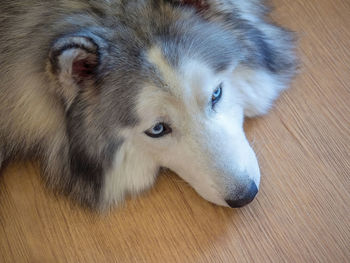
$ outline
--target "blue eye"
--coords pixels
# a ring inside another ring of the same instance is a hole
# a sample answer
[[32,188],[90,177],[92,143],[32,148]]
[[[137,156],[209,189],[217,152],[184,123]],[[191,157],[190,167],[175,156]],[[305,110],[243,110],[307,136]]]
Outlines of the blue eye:
[[156,125],[151,129],[152,134],[157,135],[162,134],[164,130],[164,125],[160,123]]
[[172,132],[172,130],[168,124],[164,123],[157,123],[157,124],[153,126],[153,127],[146,131],[145,132],[146,135],[153,138],[158,138],[166,135]]
[[212,107],[214,107],[217,102],[221,99],[222,95],[222,82],[214,91],[212,95],[211,104],[212,102]]

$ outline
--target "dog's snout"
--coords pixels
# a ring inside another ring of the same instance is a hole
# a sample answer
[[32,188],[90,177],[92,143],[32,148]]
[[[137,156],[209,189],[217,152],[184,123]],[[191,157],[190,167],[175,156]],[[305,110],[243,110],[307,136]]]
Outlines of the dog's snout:
[[255,197],[258,192],[258,189],[256,184],[254,183],[256,182],[251,181],[245,189],[241,193],[235,194],[236,198],[228,199],[225,200],[230,207],[233,208],[237,208],[242,207],[250,203]]

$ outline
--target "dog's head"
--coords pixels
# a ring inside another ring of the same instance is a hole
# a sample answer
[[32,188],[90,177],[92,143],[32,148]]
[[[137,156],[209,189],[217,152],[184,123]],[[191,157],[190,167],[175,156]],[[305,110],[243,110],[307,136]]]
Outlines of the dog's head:
[[[276,67],[277,54],[270,45],[267,35],[249,23],[233,17],[227,22],[221,22],[221,18],[211,20],[194,13],[191,9],[164,4],[155,8],[149,7],[126,10],[131,13],[120,26],[116,25],[112,28],[88,27],[60,38],[53,44],[50,57],[50,71],[56,76],[67,113],[67,131],[70,143],[71,165],[72,176],[92,182],[100,203],[107,204],[120,201],[126,193],[136,193],[151,186],[160,168],[167,168],[175,172],[192,186],[204,198],[219,205],[239,207],[251,202],[257,193],[260,181],[260,174],[257,159],[245,136],[243,129],[244,115],[252,115],[264,112],[277,95],[282,79]],[[268,32],[276,34],[277,28],[270,27]]]
[[[137,105],[138,115],[141,121],[138,126],[139,131],[144,130],[144,134],[138,141],[145,154],[156,159],[158,166],[166,167],[174,171],[192,186],[203,198],[220,205],[229,205],[233,207],[243,206],[253,200],[258,190],[260,175],[257,161],[254,153],[247,141],[242,127],[243,123],[244,113],[241,96],[232,81],[234,65],[225,60],[232,55],[232,62],[235,62],[234,48],[230,50],[229,47],[234,47],[234,43],[227,43],[227,47],[216,42],[210,43],[209,39],[200,39],[198,43],[193,43],[194,49],[178,61],[176,66],[171,64],[160,47],[154,46],[148,51],[148,59],[153,64],[162,80],[162,85],[147,84],[141,93]],[[201,52],[208,52],[207,56],[193,55],[202,48]],[[212,48],[217,48],[217,53],[212,62],[209,57],[215,52]],[[222,59],[223,64],[215,68],[214,64]],[[173,51],[183,53],[183,49]]]

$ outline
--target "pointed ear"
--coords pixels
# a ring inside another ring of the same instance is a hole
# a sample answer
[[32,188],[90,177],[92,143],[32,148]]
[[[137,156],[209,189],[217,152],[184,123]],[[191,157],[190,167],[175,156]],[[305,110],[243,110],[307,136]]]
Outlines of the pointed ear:
[[67,110],[71,104],[81,88],[83,89],[94,84],[101,58],[100,56],[101,52],[101,48],[104,48],[105,44],[102,39],[94,35],[90,34],[88,35],[70,35],[61,37],[53,43],[49,56],[49,60],[48,69],[51,74],[58,83],[60,87],[58,92],[63,98],[66,105]]

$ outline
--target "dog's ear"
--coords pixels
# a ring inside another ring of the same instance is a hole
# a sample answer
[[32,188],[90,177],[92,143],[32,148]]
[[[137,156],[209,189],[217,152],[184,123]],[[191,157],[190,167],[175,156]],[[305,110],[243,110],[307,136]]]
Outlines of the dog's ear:
[[85,89],[89,86],[93,85],[96,80],[99,65],[100,65],[102,49],[105,49],[106,45],[105,41],[93,34],[77,34],[73,35],[64,36],[56,40],[53,44],[50,51],[48,69],[51,74],[58,83],[61,88],[57,91],[63,98],[67,111],[80,89]]

